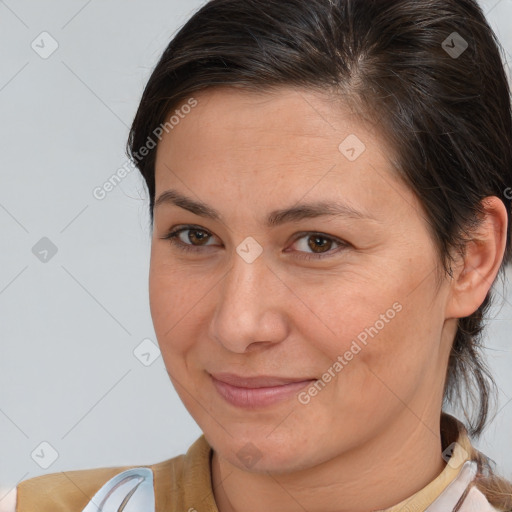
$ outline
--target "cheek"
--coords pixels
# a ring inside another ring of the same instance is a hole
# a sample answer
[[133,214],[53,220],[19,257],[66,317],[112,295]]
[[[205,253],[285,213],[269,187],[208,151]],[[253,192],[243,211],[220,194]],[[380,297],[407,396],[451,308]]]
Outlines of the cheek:
[[[379,281],[363,279],[356,283],[343,279],[322,286],[322,291],[309,294],[308,309],[296,310],[294,318],[303,338],[313,346],[318,355],[316,369],[322,372],[336,373],[339,389],[350,389],[352,398],[366,402],[373,396],[377,398],[383,394],[389,394],[385,384],[408,395],[418,384],[429,365],[436,364],[432,354],[437,350],[442,326],[442,314],[431,304],[432,292],[428,285],[411,293],[415,283],[395,274],[395,279],[378,288],[373,284]],[[308,290],[304,287],[296,294],[308,297]]]
[[399,299],[400,291],[388,286],[381,290],[375,288],[375,280],[365,276],[349,277],[344,273],[319,282],[302,283],[296,282],[293,286],[296,296],[300,297],[300,301],[291,296],[286,308],[295,303],[293,321],[305,339],[313,341],[321,351],[332,357],[349,350],[353,341],[357,341],[361,346],[365,346],[365,342],[397,327],[401,320],[403,307]]
[[181,344],[191,337],[179,335],[192,327],[194,320],[200,310],[201,300],[205,295],[200,282],[195,283],[193,278],[184,279],[183,273],[174,265],[168,265],[156,254],[152,254],[149,276],[149,298],[151,315],[156,335],[162,351],[181,351],[187,348]]
[[422,302],[415,302],[405,296],[400,302],[401,310],[387,323],[378,320],[363,330],[366,345],[359,343],[362,351],[352,359],[354,364],[349,368],[350,382],[355,392],[353,399],[361,401],[361,405],[372,403],[371,408],[385,413],[386,404],[400,407],[411,402],[413,398],[427,382],[431,382],[430,393],[435,389],[435,383],[430,380],[441,366],[438,354],[440,338],[433,328],[427,328],[428,318],[435,324],[435,320],[422,306]]

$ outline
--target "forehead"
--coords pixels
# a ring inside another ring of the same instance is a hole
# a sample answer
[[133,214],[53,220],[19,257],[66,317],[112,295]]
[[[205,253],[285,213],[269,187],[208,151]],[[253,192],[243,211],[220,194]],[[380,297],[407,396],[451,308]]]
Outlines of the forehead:
[[[375,138],[379,136],[371,119],[361,111],[356,112],[337,96],[308,89],[281,87],[259,92],[240,88],[223,86],[206,89],[181,102],[169,115],[173,116],[175,124],[170,133],[194,131],[196,135],[200,134],[206,143],[209,136],[217,138],[229,131],[232,138],[234,130],[240,130],[236,135],[239,140],[246,140],[249,146],[258,134],[265,140],[267,134],[274,138],[276,131],[279,135],[279,142],[283,142],[286,135],[297,137],[340,137],[345,133],[364,132],[366,138],[370,135]],[[193,102],[194,108],[188,107]]]
[[262,92],[230,87],[216,87],[201,91],[184,100],[169,113],[166,119],[167,127],[157,148],[157,169],[164,160],[179,159],[224,158],[234,160],[236,156],[252,154],[257,160],[268,160],[280,155],[285,156],[290,162],[303,158],[320,161],[337,161],[342,154],[352,163],[364,150],[366,159],[371,158],[382,166],[390,152],[372,123],[354,112],[333,96],[310,90],[284,87]]
[[246,196],[258,194],[263,202],[299,200],[303,196],[316,200],[335,195],[350,201],[367,202],[366,206],[378,210],[383,196],[388,203],[399,189],[398,198],[403,200],[407,191],[392,168],[390,160],[391,152],[374,125],[329,96],[310,90],[285,88],[259,93],[227,87],[221,87],[201,91],[174,108],[170,115],[174,116],[173,128],[164,134],[157,148],[156,167],[156,196],[168,188],[180,189],[189,196],[192,189],[203,197],[222,197],[230,187]]

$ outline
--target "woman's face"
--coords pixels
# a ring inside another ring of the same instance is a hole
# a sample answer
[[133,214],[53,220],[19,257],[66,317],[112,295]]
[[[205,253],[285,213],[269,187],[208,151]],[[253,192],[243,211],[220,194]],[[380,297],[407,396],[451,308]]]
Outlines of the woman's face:
[[[416,197],[393,173],[388,148],[372,127],[312,91],[287,89],[259,95],[229,88],[202,91],[175,115],[174,128],[164,135],[158,146],[156,164],[156,200],[150,274],[150,305],[156,333],[170,378],[185,405],[217,452],[235,466],[253,471],[288,471],[306,468],[379,439],[403,445],[393,432],[413,431],[438,425],[449,346],[455,332],[455,321],[444,318],[450,292],[446,284],[436,289],[437,258],[424,215]],[[183,228],[172,240],[164,239],[168,233]],[[276,379],[244,381],[244,377],[263,377]],[[235,382],[220,374],[231,374],[243,379]]]

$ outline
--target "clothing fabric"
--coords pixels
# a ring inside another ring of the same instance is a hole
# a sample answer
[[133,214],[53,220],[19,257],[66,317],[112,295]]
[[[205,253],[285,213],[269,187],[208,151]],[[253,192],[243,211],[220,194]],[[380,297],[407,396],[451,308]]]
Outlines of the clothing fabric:
[[[212,449],[202,434],[190,447],[186,453],[152,465],[140,466],[125,466],[79,470],[48,474],[22,481],[17,487],[17,496],[15,508],[3,508],[0,501],[0,512],[82,512],[100,490],[105,494],[110,492],[108,481],[124,471],[150,468],[152,475],[154,507],[154,512],[219,512],[215,502],[211,480],[211,463]],[[452,452],[443,471],[433,481],[413,495],[395,506],[377,512],[452,512],[459,503],[458,512],[499,512],[473,484],[477,469],[477,462],[469,460],[467,448],[470,442],[465,434],[444,447]],[[140,504],[130,509],[129,501],[125,512],[140,511]],[[144,512],[153,512],[148,499],[148,507]],[[126,474],[136,474],[135,470]]]

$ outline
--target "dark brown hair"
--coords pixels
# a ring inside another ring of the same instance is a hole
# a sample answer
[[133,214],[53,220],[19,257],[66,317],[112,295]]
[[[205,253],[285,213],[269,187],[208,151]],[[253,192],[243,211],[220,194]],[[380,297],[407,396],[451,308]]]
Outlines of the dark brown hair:
[[[149,191],[151,220],[155,198],[155,149],[146,150],[172,111],[195,92],[217,86],[228,86],[263,92],[282,87],[296,87],[325,92],[369,115],[393,149],[395,169],[420,200],[442,264],[441,277],[450,274],[454,255],[463,253],[466,242],[481,218],[483,198],[497,195],[506,205],[509,224],[506,249],[499,276],[504,277],[504,267],[512,258],[511,221],[512,151],[512,121],[510,91],[500,53],[501,47],[477,2],[467,0],[212,0],[199,9],[173,38],[161,57],[146,86],[129,135],[127,152],[144,177]],[[447,370],[443,405],[462,407],[470,435],[479,436],[486,425],[496,386],[481,354],[483,321],[494,295],[492,289],[476,312],[459,321]]]

